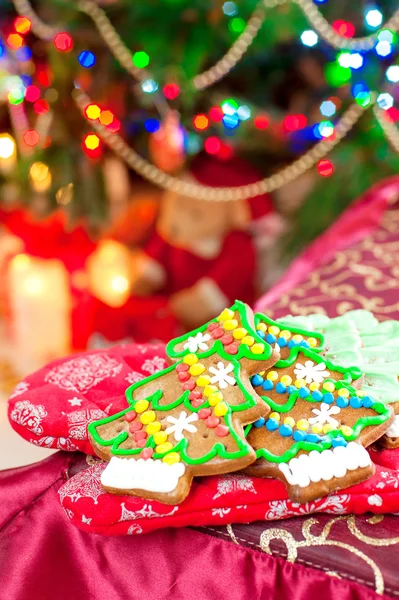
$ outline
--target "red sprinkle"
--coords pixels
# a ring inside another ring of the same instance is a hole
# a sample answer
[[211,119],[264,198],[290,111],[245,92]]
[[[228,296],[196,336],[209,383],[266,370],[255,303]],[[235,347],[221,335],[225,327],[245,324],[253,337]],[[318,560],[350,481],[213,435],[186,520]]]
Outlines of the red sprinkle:
[[218,339],[222,337],[223,336],[225,332],[223,331],[225,330],[220,327],[216,328],[211,332],[211,334],[214,339]]
[[197,399],[199,400],[193,400],[191,403],[194,408],[197,408],[203,404],[203,400],[201,399]]
[[232,355],[238,353],[238,344],[234,343],[224,347],[224,350],[228,353]]
[[176,367],[176,370],[178,373],[188,371],[189,367],[189,365],[185,363],[181,362],[183,363],[179,363]]
[[143,426],[143,424],[139,421],[135,421],[131,423],[129,427],[129,431],[132,433],[142,430]]
[[136,444],[137,447],[142,447],[143,449],[146,445],[146,439],[141,439],[137,441]]
[[134,440],[137,441],[142,439],[146,439],[147,437],[147,433],[144,431],[136,431],[134,434]]
[[201,409],[198,413],[199,418],[202,419],[206,419],[209,417],[210,417],[212,411],[210,410],[212,409],[205,408],[203,409]]
[[181,386],[183,390],[188,390],[192,391],[196,387],[196,383],[194,380],[190,380],[182,384],[182,386]]
[[140,455],[144,460],[151,458],[154,452],[153,448],[148,447],[143,449]]
[[190,391],[189,398],[191,400],[197,400],[202,399],[202,393],[199,391],[192,391],[191,393]]
[[178,372],[178,379],[182,382],[188,381],[190,378],[190,374],[187,372]]
[[222,344],[225,346],[233,343],[234,341],[234,337],[230,334],[225,334],[221,339]]
[[127,412],[124,417],[125,421],[129,422],[133,421],[136,417],[136,412],[132,411],[128,412]]
[[216,427],[215,431],[216,435],[220,437],[224,437],[228,435],[229,435],[229,430],[227,426],[225,425],[220,424]]
[[206,420],[206,425],[210,428],[216,428],[220,423],[220,419],[217,417],[213,416],[209,416]]
[[208,331],[211,332],[220,327],[218,322],[213,322],[208,325]]

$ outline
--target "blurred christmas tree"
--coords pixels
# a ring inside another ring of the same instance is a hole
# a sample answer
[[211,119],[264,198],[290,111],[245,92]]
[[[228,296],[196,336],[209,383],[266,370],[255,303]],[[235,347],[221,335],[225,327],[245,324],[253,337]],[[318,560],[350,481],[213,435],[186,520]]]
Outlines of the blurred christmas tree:
[[[340,130],[335,126],[351,103],[364,108],[366,113],[327,158],[322,157],[309,173],[300,162],[295,175],[302,177],[284,188],[285,177],[275,186],[278,209],[292,216],[293,227],[286,248],[292,255],[327,227],[342,210],[371,184],[399,169],[399,155],[391,148],[376,115],[388,131],[391,143],[399,151],[399,143],[394,124],[399,118],[399,111],[394,105],[395,85],[399,80],[399,66],[395,64],[398,18],[391,19],[398,3],[388,0],[380,5],[332,0],[301,0],[296,3],[208,0],[81,1],[36,0],[33,15],[26,0],[0,1],[0,29],[3,35],[0,47],[0,202],[6,205],[21,197],[34,213],[44,215],[58,207],[74,218],[84,216],[97,225],[106,219],[110,191],[104,178],[105,145],[98,130],[99,122],[111,137],[120,135],[135,151],[174,175],[189,166],[190,158],[202,150],[223,161],[234,153],[246,156],[268,177],[293,162],[323,139],[332,145]],[[74,89],[86,93],[91,98],[81,114],[74,100]],[[371,40],[350,46],[351,37],[371,36]],[[319,28],[321,14],[329,21]]]

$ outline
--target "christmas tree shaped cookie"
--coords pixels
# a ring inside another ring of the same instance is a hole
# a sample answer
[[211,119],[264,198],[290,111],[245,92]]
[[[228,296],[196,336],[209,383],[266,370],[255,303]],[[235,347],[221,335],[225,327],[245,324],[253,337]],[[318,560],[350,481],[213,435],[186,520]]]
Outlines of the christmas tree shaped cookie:
[[267,415],[270,409],[259,397],[250,382],[250,377],[260,370],[273,365],[279,358],[278,348],[273,348],[256,333],[252,311],[244,304],[237,301],[230,309],[226,309],[214,320],[191,333],[171,341],[167,346],[167,355],[175,364],[131,386],[127,391],[128,408],[113,416],[91,423],[88,428],[92,444],[98,456],[110,462],[102,475],[102,484],[107,490],[115,493],[136,495],[170,504],[180,503],[188,494],[193,476],[224,473],[242,469],[256,459],[255,452],[245,439],[243,426]]
[[252,378],[252,383],[272,411],[268,418],[261,418],[246,429],[247,439],[256,451],[257,461],[245,470],[253,475],[279,478],[286,484],[290,498],[298,502],[307,502],[364,480],[373,474],[374,468],[365,447],[380,438],[391,424],[393,417],[391,409],[353,386],[361,387],[362,375],[358,368],[345,368],[336,366],[311,350],[296,347],[291,349],[287,367],[278,368],[279,363]]

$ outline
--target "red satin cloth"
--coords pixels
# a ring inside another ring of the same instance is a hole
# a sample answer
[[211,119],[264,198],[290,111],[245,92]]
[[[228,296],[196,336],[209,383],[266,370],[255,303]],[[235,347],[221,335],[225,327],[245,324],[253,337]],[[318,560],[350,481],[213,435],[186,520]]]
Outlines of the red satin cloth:
[[364,586],[332,577],[321,571],[295,564],[189,529],[167,529],[143,536],[105,538],[97,535],[88,535],[74,527],[67,526],[57,499],[57,491],[69,472],[73,472],[75,455],[58,453],[39,464],[0,473],[0,597],[5,600],[78,600],[82,599],[109,600],[191,600],[194,596],[199,599],[238,600],[272,598],[276,600],[319,600],[321,592],[324,599],[355,600],[376,600],[382,597]]

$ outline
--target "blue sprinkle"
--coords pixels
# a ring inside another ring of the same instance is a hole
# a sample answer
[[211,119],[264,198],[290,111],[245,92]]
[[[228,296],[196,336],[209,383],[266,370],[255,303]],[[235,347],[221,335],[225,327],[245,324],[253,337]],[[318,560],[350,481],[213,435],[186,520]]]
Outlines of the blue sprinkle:
[[272,344],[276,342],[276,337],[272,334],[269,333],[266,338],[266,341],[270,344]]
[[310,395],[310,391],[307,387],[303,387],[299,389],[299,394],[301,398],[305,398],[309,396]]
[[280,382],[276,384],[276,392],[280,394],[286,393],[287,389],[285,385]]
[[327,392],[323,394],[323,402],[328,403],[326,404],[331,404],[333,403],[335,399],[333,394],[331,392]]
[[342,396],[338,396],[336,403],[339,408],[345,408],[349,405],[349,401],[346,397]]
[[362,400],[363,400],[363,406],[366,408],[370,408],[373,406],[374,402],[374,400],[369,396],[364,396]]
[[316,401],[322,401],[323,399],[323,395],[320,391],[316,390],[312,392],[312,398]]
[[263,340],[266,336],[265,332],[261,330],[257,330],[257,332],[258,336],[262,338]]
[[266,423],[266,428],[270,431],[274,431],[278,429],[279,425],[278,421],[270,417]]
[[352,396],[349,403],[351,407],[357,409],[362,407],[362,399],[356,396]]
[[279,429],[280,434],[284,437],[288,437],[292,436],[293,430],[291,426],[283,424]]
[[288,348],[290,348],[290,349],[297,345],[295,341],[291,339],[288,343]]
[[265,423],[265,420],[262,416],[261,418],[254,422],[254,426],[258,428],[263,427]]
[[273,382],[267,379],[265,379],[262,385],[262,386],[265,391],[269,391],[273,389],[274,387],[274,386]]
[[263,381],[264,381],[263,377],[258,374],[257,373],[254,377],[253,375],[251,382],[254,387],[256,387],[262,385]]
[[310,347],[308,343],[304,340],[302,341],[301,341],[299,345],[303,347],[308,348]]
[[306,438],[306,434],[305,432],[300,430],[296,430],[293,435],[293,439],[298,442],[300,441],[304,441]]
[[288,386],[287,390],[289,394],[291,394],[297,391],[297,389],[295,385],[292,385]]
[[344,446],[344,447],[347,446],[347,442],[343,437],[339,436],[338,436],[332,439],[332,445],[333,447]]
[[308,433],[307,435],[306,433],[306,441],[316,443],[320,442],[321,440],[320,436],[317,434],[312,433]]
[[283,337],[279,337],[281,338],[278,338],[277,342],[280,347],[282,347],[282,348],[287,346],[287,340]]

